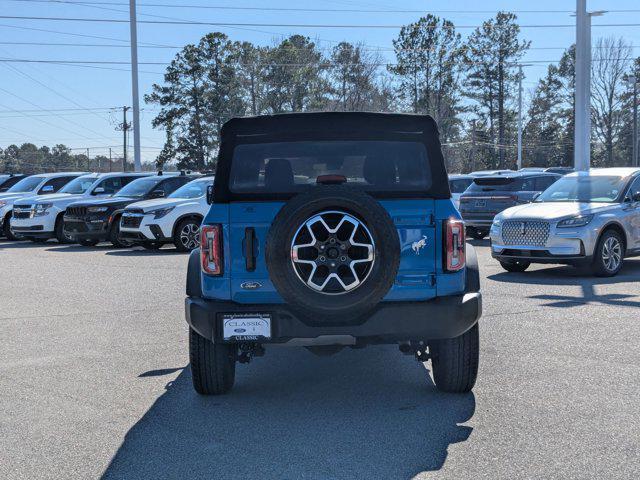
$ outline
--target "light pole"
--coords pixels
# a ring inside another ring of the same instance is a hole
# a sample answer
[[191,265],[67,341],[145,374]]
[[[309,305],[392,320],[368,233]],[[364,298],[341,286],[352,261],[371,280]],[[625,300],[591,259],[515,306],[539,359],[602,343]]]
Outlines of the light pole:
[[519,70],[518,75],[518,125],[517,152],[517,165],[518,169],[522,169],[522,146],[523,124],[523,89],[522,82],[524,78],[523,67],[532,65],[530,64],[519,64],[518,66]]
[[587,12],[586,7],[586,0],[577,0],[576,15],[576,43],[575,66],[575,127],[574,150],[574,163],[575,169],[585,171],[590,168],[590,140],[591,126],[590,107],[591,85],[591,17],[604,15],[605,11]]
[[137,36],[137,31],[136,8],[135,0],[130,0],[130,32],[131,54],[132,93],[134,144],[134,167],[135,171],[141,171],[140,127],[139,102],[138,71]]
[[627,82],[632,85],[633,89],[633,119],[632,150],[632,157],[631,166],[638,166],[638,130],[637,113],[638,105],[637,101],[638,89],[638,80],[635,75],[631,75],[627,78]]

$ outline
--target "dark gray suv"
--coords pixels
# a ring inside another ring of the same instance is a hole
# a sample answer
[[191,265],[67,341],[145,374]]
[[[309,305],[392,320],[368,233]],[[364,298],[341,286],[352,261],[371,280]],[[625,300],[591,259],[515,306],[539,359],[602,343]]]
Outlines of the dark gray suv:
[[531,202],[541,193],[562,176],[557,174],[541,172],[514,172],[512,173],[491,176],[477,177],[465,192],[461,195],[459,209],[465,223],[468,236],[477,239],[481,239],[487,236],[494,218],[497,214],[510,207]]

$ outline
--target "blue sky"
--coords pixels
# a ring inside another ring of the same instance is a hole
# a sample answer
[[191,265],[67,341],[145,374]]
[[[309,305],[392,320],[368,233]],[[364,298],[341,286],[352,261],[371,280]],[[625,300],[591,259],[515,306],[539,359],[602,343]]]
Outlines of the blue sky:
[[[121,111],[110,112],[108,108],[131,104],[130,74],[126,65],[109,65],[115,70],[37,63],[0,63],[0,146],[31,141],[38,145],[64,143],[74,148],[91,148],[90,155],[108,153],[108,146],[113,146],[114,155],[121,154],[122,134],[114,130],[114,124],[120,121]],[[223,0],[211,2],[203,0],[139,0],[139,20],[155,19],[142,14],[172,17],[176,19],[221,22],[300,24],[403,25],[416,20],[421,14],[401,10],[416,10],[433,13],[451,20],[458,26],[476,26],[499,10],[523,11],[517,14],[521,25],[573,24],[575,19],[567,13],[575,8],[575,0],[502,1],[438,0],[336,0],[320,2],[308,0],[272,0],[265,2],[254,0]],[[129,61],[128,24],[116,24],[0,19],[0,59],[20,59]],[[197,41],[204,34],[213,30],[223,31],[235,40],[246,40],[263,46],[291,33],[301,33],[319,40],[320,45],[328,49],[340,41],[361,42],[373,47],[389,48],[397,33],[397,29],[252,27],[244,28],[140,24],[138,34],[140,43],[180,46]],[[84,6],[49,2],[23,2],[0,0],[2,16],[45,16],[128,19],[127,5]],[[522,39],[532,40],[532,47],[524,61],[556,61],[574,40],[574,28],[522,28]],[[640,12],[612,12],[594,19],[593,38],[619,35],[635,46],[633,55],[640,56],[640,27],[596,27],[598,23],[625,24],[640,23]],[[385,12],[273,12],[242,10],[207,10],[188,8],[145,7],[143,3],[183,5],[210,5],[234,7],[278,7],[377,10]],[[142,105],[141,128],[143,160],[152,160],[162,146],[164,133],[151,128],[154,107]],[[588,0],[588,10],[611,10],[640,9],[638,0]],[[150,91],[151,85],[162,80],[163,66],[142,64],[140,78],[141,95]],[[139,62],[169,62],[177,50],[169,48],[139,48]],[[530,91],[546,68],[545,62],[526,68],[525,88]],[[58,45],[53,43],[123,44],[123,47],[78,47]],[[9,42],[41,42],[47,45],[16,45]],[[382,51],[388,61],[393,61],[392,51]],[[105,108],[97,111],[69,110],[83,108]],[[548,10],[548,13],[528,13],[524,10]],[[75,35],[107,37],[117,40],[106,40]],[[472,30],[467,28],[458,30],[466,37]],[[66,35],[39,30],[66,32],[74,35]],[[121,4],[127,0],[102,0]]]

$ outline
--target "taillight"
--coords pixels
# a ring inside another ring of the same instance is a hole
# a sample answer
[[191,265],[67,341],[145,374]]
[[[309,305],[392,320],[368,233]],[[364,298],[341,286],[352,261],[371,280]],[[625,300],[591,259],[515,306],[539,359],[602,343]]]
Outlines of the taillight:
[[222,230],[221,225],[204,225],[201,227],[200,236],[201,262],[203,271],[207,274],[212,275],[222,275],[223,271],[222,262],[223,262],[222,247]]
[[445,239],[446,261],[445,270],[451,272],[460,271],[465,265],[465,234],[464,223],[460,220],[454,219],[445,220]]

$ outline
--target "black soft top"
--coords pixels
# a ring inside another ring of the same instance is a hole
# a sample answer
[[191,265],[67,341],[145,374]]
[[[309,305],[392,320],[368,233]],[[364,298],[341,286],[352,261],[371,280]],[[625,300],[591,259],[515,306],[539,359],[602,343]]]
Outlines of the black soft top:
[[449,186],[436,123],[431,116],[425,115],[359,112],[320,112],[316,113],[295,113],[232,118],[224,124],[221,131],[221,140],[214,189],[214,202],[225,203],[235,200],[248,200],[244,196],[240,198],[229,190],[229,177],[234,150],[237,145],[260,143],[313,140],[390,140],[419,142],[424,144],[428,153],[431,172],[432,184],[428,191],[414,193],[416,198],[450,198]]

